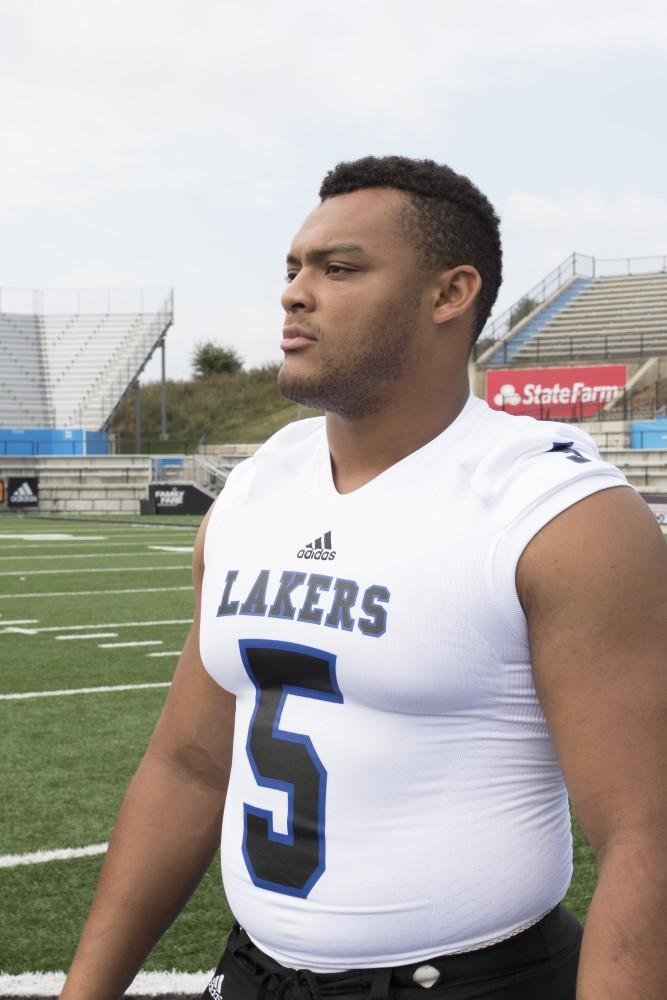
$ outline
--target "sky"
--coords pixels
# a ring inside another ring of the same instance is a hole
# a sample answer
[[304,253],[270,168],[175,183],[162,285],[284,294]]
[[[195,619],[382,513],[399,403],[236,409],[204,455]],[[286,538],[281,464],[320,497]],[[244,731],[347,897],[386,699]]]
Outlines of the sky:
[[[174,287],[176,319],[167,339],[167,375],[187,379],[194,344],[205,339],[235,347],[248,366],[278,361],[286,251],[302,220],[316,203],[322,176],[340,160],[394,153],[444,162],[472,179],[493,202],[501,218],[506,278],[493,315],[498,315],[574,251],[603,258],[667,255],[667,129],[667,8],[661,0],[557,0],[480,0],[466,4],[456,0],[338,0],[334,5],[295,0],[287,4],[256,0],[0,0],[0,288]],[[159,378],[158,358],[149,363],[143,380]]]

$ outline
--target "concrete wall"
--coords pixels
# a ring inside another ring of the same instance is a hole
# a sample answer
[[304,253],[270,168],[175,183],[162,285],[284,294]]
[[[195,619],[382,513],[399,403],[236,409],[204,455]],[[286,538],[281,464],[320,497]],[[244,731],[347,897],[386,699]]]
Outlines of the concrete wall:
[[151,472],[151,459],[146,456],[127,456],[63,457],[59,456],[19,457],[0,456],[0,478],[37,476],[39,480],[39,513],[139,513],[139,500],[147,498]]

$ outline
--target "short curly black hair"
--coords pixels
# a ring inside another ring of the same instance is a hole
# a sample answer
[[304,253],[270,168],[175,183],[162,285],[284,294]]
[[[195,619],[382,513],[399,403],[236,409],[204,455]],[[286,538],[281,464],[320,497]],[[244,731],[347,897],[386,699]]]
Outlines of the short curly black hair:
[[479,336],[490,314],[502,280],[502,249],[499,228],[499,219],[492,205],[482,192],[466,177],[457,173],[448,166],[427,159],[419,160],[400,156],[368,157],[340,163],[324,177],[319,193],[321,200],[366,188],[388,187],[404,191],[409,196],[410,208],[404,218],[407,235],[416,246],[422,262],[428,268],[449,268],[463,264],[474,266],[481,276],[482,287],[478,297],[473,332],[473,341]]

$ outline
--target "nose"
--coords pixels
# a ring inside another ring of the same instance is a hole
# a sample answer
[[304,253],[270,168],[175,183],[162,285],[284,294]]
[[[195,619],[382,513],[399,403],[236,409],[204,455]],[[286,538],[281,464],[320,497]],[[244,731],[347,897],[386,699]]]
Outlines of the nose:
[[315,308],[315,299],[309,279],[305,273],[305,269],[301,269],[286,286],[281,296],[281,304],[286,313],[300,311],[310,312]]

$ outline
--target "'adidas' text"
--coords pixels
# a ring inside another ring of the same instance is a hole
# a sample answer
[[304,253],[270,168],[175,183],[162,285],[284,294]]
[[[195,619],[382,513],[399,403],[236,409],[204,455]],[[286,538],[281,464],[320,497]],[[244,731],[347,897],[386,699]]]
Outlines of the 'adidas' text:
[[333,560],[336,556],[336,551],[332,549],[331,531],[326,531],[324,535],[315,539],[314,542],[309,543],[297,552],[297,558],[304,559],[320,560],[322,561]]

